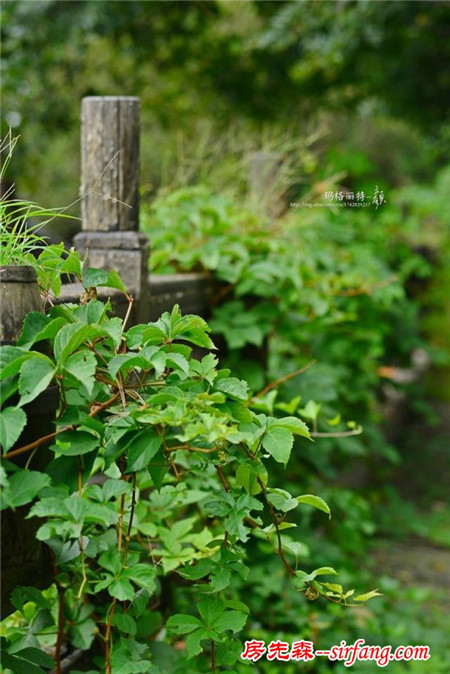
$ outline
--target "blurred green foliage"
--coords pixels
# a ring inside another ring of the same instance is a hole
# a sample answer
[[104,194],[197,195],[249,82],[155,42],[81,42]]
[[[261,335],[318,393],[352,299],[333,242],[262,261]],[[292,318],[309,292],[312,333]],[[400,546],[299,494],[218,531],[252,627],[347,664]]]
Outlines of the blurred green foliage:
[[[39,0],[32,2],[13,0],[2,3],[2,132],[9,124],[23,136],[15,164],[18,190],[39,201],[45,192],[53,201],[49,207],[75,200],[79,171],[79,100],[86,95],[139,95],[142,101],[143,153],[143,184],[151,192],[159,185],[167,168],[178,163],[180,145],[187,136],[197,145],[206,134],[216,139],[232,122],[244,125],[247,135],[257,133],[269,122],[305,136],[305,126],[325,112],[334,119],[343,112],[346,136],[356,111],[358,117],[394,116],[419,123],[428,150],[438,161],[447,153],[450,134],[448,122],[448,2],[398,2],[210,2],[80,1]],[[385,138],[404,145],[413,165],[417,160],[408,149],[411,132],[401,127],[385,129]],[[363,127],[360,135],[380,153],[382,145]]]
[[[403,504],[395,492],[384,491],[393,467],[401,463],[402,437],[394,443],[381,431],[386,385],[408,395],[410,405],[423,398],[416,385],[396,381],[395,373],[412,366],[411,352],[424,348],[435,363],[448,362],[448,352],[439,336],[443,329],[430,333],[430,324],[442,320],[446,289],[436,292],[436,281],[444,272],[448,248],[445,208],[448,168],[440,170],[433,185],[398,187],[387,191],[387,203],[376,209],[289,207],[283,216],[273,219],[203,185],[163,192],[143,213],[142,226],[153,241],[152,272],[205,271],[219,281],[210,325],[226,342],[228,363],[258,392],[269,382],[285,377],[315,360],[314,366],[254,401],[260,411],[271,414],[276,409],[304,416],[323,437],[317,437],[314,450],[296,443],[291,471],[283,478],[283,487],[290,491],[297,485],[323,494],[336,515],[317,532],[317,519],[303,516],[298,522],[304,556],[345,567],[350,584],[370,577],[369,542],[375,536],[418,536],[445,543],[445,536],[436,538],[436,522]],[[249,630],[249,638],[295,640],[296,631],[322,645],[363,636],[367,642],[393,643],[426,637],[442,653],[442,631],[432,638],[426,624],[439,625],[442,616],[439,604],[433,607],[433,617],[422,616],[419,607],[435,595],[410,592],[374,567],[374,574],[388,598],[374,603],[366,613],[342,612],[333,605],[317,608],[299,605],[273,569],[271,585],[266,583],[267,569],[258,566],[265,548],[261,542],[251,554],[254,569],[245,590],[252,593],[256,621]],[[371,186],[363,172],[341,178],[345,187]],[[362,436],[332,437],[354,427],[353,419],[365,427]],[[268,349],[268,361],[250,357],[248,347]],[[323,198],[315,184],[310,186],[309,198],[312,203]],[[375,166],[361,153],[375,180],[382,182]],[[313,663],[312,672],[326,671],[326,664]],[[278,671],[273,663],[261,666],[261,671]],[[327,189],[340,189],[333,180],[326,182]],[[388,603],[397,597],[395,609]],[[420,320],[426,306],[425,323]],[[388,605],[392,620],[385,615]],[[423,463],[430,460],[431,448]],[[210,174],[211,185],[217,178]]]

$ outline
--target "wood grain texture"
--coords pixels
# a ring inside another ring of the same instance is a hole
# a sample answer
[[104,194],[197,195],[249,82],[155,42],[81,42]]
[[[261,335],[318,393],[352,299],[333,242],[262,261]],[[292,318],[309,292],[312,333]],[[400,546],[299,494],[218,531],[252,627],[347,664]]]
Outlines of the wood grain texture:
[[5,344],[15,343],[21,333],[23,321],[27,313],[31,311],[44,311],[34,269],[30,266],[2,266],[0,270],[0,341]]
[[134,231],[138,230],[139,214],[139,147],[140,125],[140,99],[133,97],[86,97],[82,101],[81,166],[82,226],[84,231],[110,232],[115,231]]

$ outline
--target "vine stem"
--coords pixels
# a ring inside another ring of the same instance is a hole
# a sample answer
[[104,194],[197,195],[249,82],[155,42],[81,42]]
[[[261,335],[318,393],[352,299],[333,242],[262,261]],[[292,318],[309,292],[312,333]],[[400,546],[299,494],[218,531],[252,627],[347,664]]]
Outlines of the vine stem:
[[301,368],[289,373],[278,379],[270,383],[258,393],[253,396],[253,399],[260,397],[271,390],[275,388],[281,384],[303,373],[313,366],[317,361],[313,360]]
[[166,450],[168,453],[180,450],[184,450],[208,454],[213,453],[218,451],[218,448],[209,449],[198,447],[193,446],[185,444],[186,445],[180,445],[172,447],[166,447]]
[[58,573],[55,558],[54,552],[50,549],[52,569],[58,594],[58,612],[57,635],[55,649],[55,674],[61,674],[61,657],[62,643],[64,631],[64,612],[65,590],[57,578]]
[[[117,548],[120,553],[123,547],[123,523],[125,504],[125,494],[121,494],[120,507],[118,525],[118,535]],[[125,474],[124,476],[125,468],[125,455],[122,455],[120,462],[121,479],[126,481]]]
[[311,432],[310,435],[312,437],[321,437],[325,438],[330,437],[336,438],[347,437],[353,436],[361,434],[363,430],[362,427],[358,427],[358,428],[350,431],[334,432]]
[[229,486],[226,479],[222,469],[221,466],[217,465],[215,467],[220,479],[223,486],[226,492],[229,492]]
[[277,519],[277,516],[268,498],[265,484],[259,476],[257,476],[257,480],[269,509],[270,514],[275,528],[277,537],[278,547],[277,553],[290,576],[294,575],[295,571],[290,565],[285,556],[282,548],[282,544],[281,535]]
[[126,295],[128,301],[128,305],[125,317],[124,318],[122,326],[122,335],[125,330],[125,328],[130,316],[134,300],[134,298],[130,295]]
[[371,286],[367,287],[356,288],[344,289],[335,294],[338,296],[355,296],[364,294],[366,295],[370,295],[376,290],[385,287],[394,283],[398,281],[398,275],[394,274],[388,278],[375,283]]
[[58,627],[56,644],[55,649],[55,674],[61,674],[61,655],[62,643],[64,628],[64,614],[65,592],[64,588],[57,582],[58,602]]
[[[42,437],[27,445],[3,454],[1,458],[6,459],[12,458],[32,450],[50,441],[63,432],[74,430],[81,424],[77,424],[64,427],[54,432]],[[120,396],[120,392],[116,392],[107,402],[94,406],[89,415],[90,418],[95,417],[97,414],[111,406],[118,398]]]
[[211,639],[211,669],[212,671],[216,671],[215,660],[215,643],[213,639]]
[[128,551],[134,515],[134,512],[136,504],[136,473],[133,473],[132,478],[132,497],[130,511],[130,517],[128,525],[127,532],[125,540],[124,553],[124,566],[127,562]]
[[[76,597],[79,601],[82,597],[83,591],[87,583],[87,578],[86,571],[84,550],[83,537],[84,536],[80,535],[79,540],[80,552],[80,556],[82,575],[82,581],[78,592]],[[77,456],[78,480],[78,488],[80,499],[82,495],[83,486],[82,481],[82,461],[80,456]]]
[[112,624],[112,622],[117,604],[117,598],[114,598],[110,608],[107,625],[105,633],[105,662],[106,660],[105,674],[111,674],[111,652],[110,639]]
[[120,502],[120,509],[118,525],[118,538],[117,547],[119,552],[122,551],[123,531],[123,518],[124,514],[125,496],[126,495],[122,494]]

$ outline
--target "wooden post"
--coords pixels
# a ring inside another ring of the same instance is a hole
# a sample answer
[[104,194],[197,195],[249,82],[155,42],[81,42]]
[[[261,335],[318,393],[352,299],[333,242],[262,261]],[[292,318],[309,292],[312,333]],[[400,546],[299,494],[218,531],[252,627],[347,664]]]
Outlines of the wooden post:
[[133,97],[107,97],[85,97],[82,102],[81,165],[82,231],[74,239],[74,244],[81,254],[86,254],[89,266],[105,269],[115,269],[122,277],[127,288],[142,305],[148,286],[148,265],[149,243],[147,237],[138,231],[139,223],[139,150],[140,128],[140,99]]
[[82,124],[81,153],[82,175],[81,186],[83,231],[137,231],[139,214],[139,165],[140,99],[133,97],[88,97],[83,99],[81,118]]

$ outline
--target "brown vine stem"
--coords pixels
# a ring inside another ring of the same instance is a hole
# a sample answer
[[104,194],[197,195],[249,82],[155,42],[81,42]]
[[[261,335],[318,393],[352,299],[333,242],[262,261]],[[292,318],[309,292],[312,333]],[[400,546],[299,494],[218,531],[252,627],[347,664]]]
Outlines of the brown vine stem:
[[[32,450],[52,440],[60,434],[67,431],[75,430],[81,424],[77,424],[64,427],[54,432],[42,437],[35,441],[19,448],[3,454],[1,458],[6,459],[12,458]],[[89,417],[95,417],[97,414],[111,406],[118,398],[120,394],[118,391],[117,393],[104,403],[94,406],[89,414]]]
[[111,607],[109,613],[107,625],[105,633],[105,662],[106,660],[105,674],[111,674],[111,647],[110,643],[112,623],[113,618],[117,603],[117,598],[114,598],[112,602]]
[[351,431],[333,432],[311,432],[310,435],[312,437],[321,437],[325,438],[329,437],[336,438],[347,437],[359,435],[363,432],[362,426],[357,428]]
[[179,450],[185,450],[195,452],[203,453],[207,454],[216,452],[219,449],[215,448],[211,449],[201,448],[189,445],[179,445],[177,446],[172,447],[168,447],[167,446],[166,451],[170,453]]
[[269,509],[270,514],[276,531],[278,544],[278,549],[277,553],[290,576],[295,575],[295,570],[291,567],[284,554],[282,547],[281,533],[280,532],[277,517],[272,505],[268,498],[265,484],[259,476],[257,476],[258,485],[259,484]]
[[226,479],[222,469],[221,466],[217,465],[215,467],[220,479],[223,486],[226,492],[229,492],[229,486]]
[[125,496],[126,495],[122,494],[120,504],[120,510],[118,524],[118,539],[117,546],[119,553],[122,549],[123,533],[123,520],[125,500]]
[[134,300],[134,298],[130,295],[126,295],[126,297],[128,301],[128,305],[125,317],[124,318],[122,326],[122,335],[125,330],[125,328],[130,316]]
[[344,289],[335,294],[338,296],[356,296],[365,294],[366,295],[370,295],[376,290],[387,286],[398,281],[398,276],[395,274],[388,278],[375,283],[371,286],[367,287],[356,288]]
[[53,439],[61,433],[66,431],[73,430],[75,426],[68,426],[42,437],[35,441],[29,444],[15,450],[13,450],[2,455],[2,459],[9,459],[27,452],[32,450]]
[[77,463],[77,469],[78,489],[79,495],[81,498],[82,494],[82,468],[81,457],[77,455],[76,459]]
[[61,674],[61,657],[62,643],[64,631],[64,614],[65,590],[56,577],[58,573],[54,553],[51,549],[51,561],[52,569],[58,594],[58,614],[57,635],[55,649],[55,674]]
[[215,660],[215,644],[213,639],[211,639],[211,669],[212,671],[216,671]]
[[124,567],[127,562],[129,544],[131,537],[131,533],[136,503],[136,473],[132,473],[132,496],[130,512],[130,517],[128,525],[127,532],[125,540],[124,553]]
[[[87,577],[86,572],[83,539],[82,534],[79,538],[80,554],[81,565],[82,575],[82,582],[78,591],[77,596],[78,600],[82,598],[83,590],[87,583]],[[76,457],[77,462],[78,482],[78,486],[79,496],[82,497],[82,467],[81,456]]]
[[[117,548],[120,553],[123,547],[123,521],[125,505],[125,494],[122,494],[120,501],[120,509],[118,523],[118,537]],[[121,479],[126,481],[124,474],[125,468],[125,455],[122,455],[120,462]]]
[[57,639],[55,649],[55,674],[61,674],[61,652],[63,635],[64,627],[64,613],[65,591],[63,587],[59,583],[57,584],[58,600],[58,628]]
[[281,384],[303,373],[313,366],[317,361],[313,360],[301,368],[289,373],[269,384],[258,393],[253,396],[253,399],[260,397],[271,390],[275,388]]

